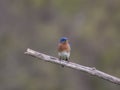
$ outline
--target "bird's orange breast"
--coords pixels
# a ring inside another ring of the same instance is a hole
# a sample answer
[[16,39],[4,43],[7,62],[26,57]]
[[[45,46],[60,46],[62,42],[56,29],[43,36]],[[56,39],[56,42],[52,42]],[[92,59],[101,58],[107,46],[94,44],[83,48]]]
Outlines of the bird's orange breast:
[[58,51],[60,52],[65,51],[70,52],[70,45],[67,43],[62,44],[64,43],[60,43],[58,46]]

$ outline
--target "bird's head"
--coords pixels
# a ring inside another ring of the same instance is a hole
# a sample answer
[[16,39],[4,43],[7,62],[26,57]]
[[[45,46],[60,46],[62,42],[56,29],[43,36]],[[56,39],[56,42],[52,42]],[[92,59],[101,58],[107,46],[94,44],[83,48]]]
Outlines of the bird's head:
[[63,36],[60,40],[60,43],[64,43],[68,42],[68,38],[64,37]]

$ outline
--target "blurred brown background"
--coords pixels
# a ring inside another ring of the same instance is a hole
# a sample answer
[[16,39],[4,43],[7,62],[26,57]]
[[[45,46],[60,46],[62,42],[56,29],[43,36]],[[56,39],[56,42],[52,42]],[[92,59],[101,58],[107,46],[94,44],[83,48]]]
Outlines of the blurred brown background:
[[100,70],[115,76],[120,77],[120,0],[0,0],[0,90],[120,90],[120,86],[111,83],[79,71],[74,70],[67,68],[61,68],[61,66],[49,63],[24,55],[25,49],[29,48],[57,57],[57,50],[56,50],[59,38],[65,36],[69,38],[71,45],[72,50],[71,55],[71,61],[77,63],[81,64],[86,66],[95,67]]

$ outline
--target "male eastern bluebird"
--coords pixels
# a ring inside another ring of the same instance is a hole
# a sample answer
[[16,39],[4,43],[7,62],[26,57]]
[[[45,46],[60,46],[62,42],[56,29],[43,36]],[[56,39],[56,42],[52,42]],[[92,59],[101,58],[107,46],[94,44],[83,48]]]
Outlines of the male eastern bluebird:
[[58,55],[60,60],[64,60],[68,61],[70,56],[70,49],[71,51],[70,45],[68,41],[68,38],[64,37],[62,37],[59,42],[58,47]]

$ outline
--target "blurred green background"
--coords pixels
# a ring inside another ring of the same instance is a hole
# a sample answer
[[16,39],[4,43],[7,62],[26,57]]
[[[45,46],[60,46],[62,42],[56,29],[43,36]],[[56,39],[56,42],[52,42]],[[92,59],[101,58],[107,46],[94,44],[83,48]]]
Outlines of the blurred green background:
[[68,37],[71,45],[72,50],[71,55],[71,61],[77,63],[87,66],[91,67],[95,67],[100,70],[115,76],[120,77],[120,0],[0,0],[0,90],[120,90],[120,86],[111,83],[101,79],[95,77],[85,73],[67,68],[63,68],[59,65],[54,64],[45,62],[31,57],[23,54],[27,48],[30,48],[41,52],[50,55],[57,57],[57,47],[58,41],[60,37],[64,36]]

